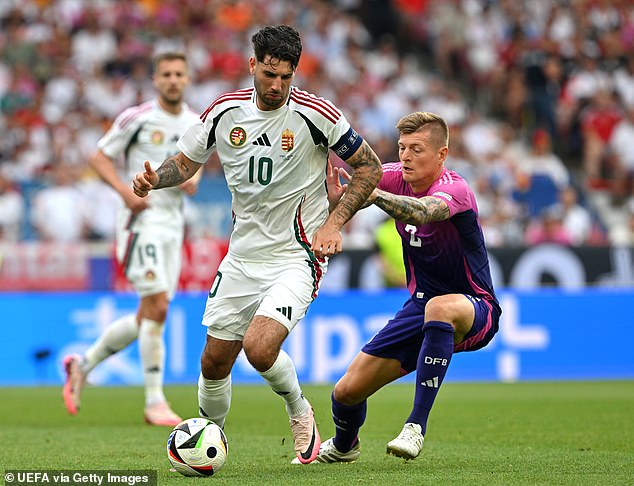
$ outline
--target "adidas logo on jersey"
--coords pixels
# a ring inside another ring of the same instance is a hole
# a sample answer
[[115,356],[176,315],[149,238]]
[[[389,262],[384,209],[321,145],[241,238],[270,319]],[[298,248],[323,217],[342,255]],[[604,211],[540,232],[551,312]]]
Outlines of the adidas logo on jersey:
[[431,379],[421,382],[421,385],[424,386],[432,388],[439,388],[439,381],[438,376],[436,376]]
[[281,313],[290,320],[292,316],[292,307],[288,306],[286,307],[280,307],[276,308],[277,311]]
[[259,137],[253,142],[252,143],[253,145],[266,146],[270,147],[272,145],[271,144],[268,137],[265,132],[264,134]]

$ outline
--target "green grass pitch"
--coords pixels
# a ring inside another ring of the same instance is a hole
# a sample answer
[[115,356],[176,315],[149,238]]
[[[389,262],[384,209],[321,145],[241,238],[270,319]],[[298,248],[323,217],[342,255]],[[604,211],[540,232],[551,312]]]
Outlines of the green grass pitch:
[[[88,387],[83,394],[82,410],[76,418],[67,415],[61,402],[61,388],[0,388],[0,463],[3,469],[104,470],[157,470],[159,486],[215,484],[246,485],[414,485],[634,485],[634,382],[628,381],[595,382],[483,383],[446,383],[441,390],[430,418],[424,450],[416,460],[406,461],[385,454],[385,444],[399,432],[412,402],[412,384],[392,384],[369,399],[367,421],[361,432],[362,455],[355,464],[291,466],[293,454],[291,434],[282,400],[264,386],[234,386],[232,407],[225,430],[229,441],[229,459],[224,469],[211,478],[186,478],[170,471],[164,447],[170,428],[146,426],[142,420],[143,391],[138,387]],[[331,436],[334,429],[330,416],[330,386],[306,386],[303,391],[313,404],[323,440]],[[165,389],[174,409],[185,417],[197,416],[196,385],[170,386]]]

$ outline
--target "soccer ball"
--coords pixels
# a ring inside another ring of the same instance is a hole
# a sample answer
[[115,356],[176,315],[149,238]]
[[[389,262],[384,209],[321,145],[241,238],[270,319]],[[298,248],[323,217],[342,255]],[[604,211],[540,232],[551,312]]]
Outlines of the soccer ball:
[[183,421],[172,430],[167,441],[167,455],[171,464],[176,471],[185,476],[210,476],[219,471],[226,462],[228,451],[228,442],[222,429],[214,422],[204,418],[191,418]]

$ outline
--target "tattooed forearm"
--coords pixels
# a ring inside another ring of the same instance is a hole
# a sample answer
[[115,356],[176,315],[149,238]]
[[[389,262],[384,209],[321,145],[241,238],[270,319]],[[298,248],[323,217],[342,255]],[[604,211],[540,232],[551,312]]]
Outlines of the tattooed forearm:
[[381,190],[376,190],[374,204],[378,206],[395,219],[403,223],[418,226],[426,223],[442,221],[448,219],[450,216],[449,208],[446,202],[439,198],[427,196],[421,198],[417,198],[392,194]]
[[338,225],[342,226],[361,208],[380,180],[382,173],[382,169],[380,160],[365,140],[354,156],[346,161],[355,170],[346,190],[345,196],[341,198],[331,214],[331,218],[334,218]]
[[156,172],[159,177],[159,180],[154,189],[176,186],[182,183],[191,177],[196,171],[178,154],[165,160]]

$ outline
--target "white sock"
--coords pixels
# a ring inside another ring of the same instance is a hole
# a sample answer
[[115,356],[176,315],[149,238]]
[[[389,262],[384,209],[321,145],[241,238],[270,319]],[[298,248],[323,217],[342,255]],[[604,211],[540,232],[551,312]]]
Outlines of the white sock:
[[286,409],[289,417],[295,417],[303,414],[307,412],[310,406],[309,402],[303,397],[299,384],[295,368],[291,359],[285,351],[280,350],[278,357],[272,367],[268,370],[260,374],[273,390],[285,400],[286,404]]
[[198,382],[198,395],[199,411],[201,415],[213,421],[222,428],[224,428],[225,420],[230,408],[232,391],[231,386],[231,374],[224,378],[219,380],[209,380],[203,377],[201,372]]
[[166,400],[163,391],[163,385],[165,354],[165,346],[163,338],[164,327],[163,323],[144,318],[141,321],[138,338],[141,360],[143,368],[145,391],[145,397],[146,407]]
[[137,338],[139,331],[136,320],[136,314],[128,314],[112,322],[104,331],[95,343],[85,352],[83,361],[80,365],[81,370],[86,374],[90,372],[95,366],[110,356],[125,348]]

